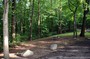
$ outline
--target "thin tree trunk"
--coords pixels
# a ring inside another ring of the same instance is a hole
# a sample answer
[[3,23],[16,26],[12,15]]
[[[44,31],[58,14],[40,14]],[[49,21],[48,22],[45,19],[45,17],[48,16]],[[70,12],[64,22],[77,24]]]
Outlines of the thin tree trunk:
[[21,18],[20,21],[20,33],[23,34],[24,32],[24,24],[23,26],[24,22],[24,19]]
[[68,27],[70,32],[71,30],[71,22],[69,20],[69,26]]
[[40,0],[38,0],[38,35],[39,39],[41,35],[40,32],[41,32],[40,27],[41,23],[40,25]]
[[60,10],[58,11],[59,15],[59,22],[58,33],[61,34],[62,32],[62,21],[61,23],[62,17],[61,18],[62,13],[62,9],[61,0],[60,1]]
[[[49,31],[53,32],[53,24],[54,26],[53,22],[53,18],[52,17],[50,18],[51,20],[51,30]],[[53,1],[51,0],[51,8],[52,10],[53,2]],[[50,15],[52,16],[52,14]]]
[[73,6],[75,5],[71,3],[71,0],[68,0],[69,10],[70,8],[71,12],[73,12],[74,17],[73,15],[74,21],[74,27],[73,38],[75,38],[76,40],[77,36],[77,31],[76,18],[76,14],[78,6],[78,5],[75,6],[75,10],[73,10],[70,6],[70,2]]
[[[25,34],[26,33],[26,29],[25,26],[26,28],[26,23],[25,18],[22,20],[22,34]],[[26,9],[26,7],[24,7],[25,9],[23,10],[24,14],[24,18],[26,15],[26,11],[25,13]]]
[[4,7],[3,20],[3,43],[4,55],[4,59],[9,59],[9,43],[8,30],[8,14],[9,4],[8,0],[4,0]]
[[16,25],[15,22],[16,24],[15,17],[15,10],[16,0],[12,0],[12,40],[16,39],[15,38],[15,33],[16,35],[15,31],[16,27],[14,26]]
[[20,32],[22,35],[23,31],[23,19],[20,19]]
[[73,37],[76,38],[77,36],[77,30],[76,19],[76,12],[74,12],[74,30]]
[[62,32],[62,28],[60,27],[62,27],[60,22],[59,21],[58,33],[59,34],[63,33]]
[[30,22],[30,35],[29,39],[32,40],[32,23],[34,10],[34,0],[32,0],[32,13],[30,19],[31,17]]
[[[20,34],[23,34],[24,30],[23,30],[23,27],[24,27],[23,24],[24,24],[24,20],[23,17],[25,16],[25,12],[24,12],[25,10],[24,11],[22,6],[22,10],[21,11],[22,14],[20,16],[22,16],[20,20]],[[21,0],[19,1],[19,4],[21,4],[22,5],[23,2]],[[25,7],[24,7],[25,8]],[[24,13],[24,14],[23,14]]]
[[58,33],[61,34],[62,32],[62,28],[61,17],[61,11],[57,12],[59,13],[59,22]]

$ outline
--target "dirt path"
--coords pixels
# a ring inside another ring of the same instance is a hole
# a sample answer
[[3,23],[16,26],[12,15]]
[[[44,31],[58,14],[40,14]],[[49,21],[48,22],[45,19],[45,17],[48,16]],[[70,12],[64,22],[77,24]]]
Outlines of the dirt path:
[[58,51],[53,52],[48,54],[48,55],[43,56],[39,58],[36,59],[90,59],[90,40],[83,40],[81,41],[76,41],[75,43],[68,45],[64,48],[60,49],[58,49]]
[[39,58],[36,59],[90,59],[90,47],[82,46],[69,46],[66,48],[61,49],[58,51],[50,53],[47,55],[43,56]]
[[[78,38],[78,40],[77,42],[75,39],[71,38],[50,38],[48,39],[40,40],[24,43],[23,43],[19,46],[14,47],[16,48],[11,48],[10,51],[10,59],[76,59],[74,58],[81,59],[79,58],[84,59],[85,59],[90,56],[90,46],[89,48],[90,44],[90,40],[82,40],[80,41],[79,39],[84,39],[82,38]],[[26,50],[29,49],[33,51],[34,53],[34,55],[24,58],[25,57],[18,56],[15,54],[20,53]],[[49,48],[51,44],[54,44],[55,42],[58,46],[58,47],[57,51],[53,51]],[[0,54],[0,57],[3,57],[3,54]]]

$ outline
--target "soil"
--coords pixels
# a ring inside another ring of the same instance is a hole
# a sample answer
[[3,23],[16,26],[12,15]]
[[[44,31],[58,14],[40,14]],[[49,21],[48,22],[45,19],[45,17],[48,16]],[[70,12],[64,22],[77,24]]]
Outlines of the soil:
[[[88,59],[90,55],[90,40],[85,38],[80,38],[74,39],[70,37],[61,38],[59,37],[54,37],[50,38],[46,38],[38,40],[31,41],[22,43],[18,46],[13,47],[15,48],[10,48],[10,59],[76,59],[74,58],[81,59],[79,58],[84,59]],[[28,50],[28,49],[34,52],[34,55],[26,57],[23,57],[20,55],[19,54],[27,50]],[[57,44],[58,46],[57,50],[54,51],[50,49],[50,45],[53,44]],[[0,58],[3,58],[3,53],[0,53]]]

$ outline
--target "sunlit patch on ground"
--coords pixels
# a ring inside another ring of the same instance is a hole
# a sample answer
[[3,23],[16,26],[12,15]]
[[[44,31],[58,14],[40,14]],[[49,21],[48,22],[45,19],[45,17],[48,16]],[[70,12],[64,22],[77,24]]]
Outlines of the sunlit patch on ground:
[[[11,58],[21,58],[19,56],[15,55],[15,53],[10,53],[9,56]],[[0,54],[0,57],[3,59],[4,54],[2,54],[4,53]]]

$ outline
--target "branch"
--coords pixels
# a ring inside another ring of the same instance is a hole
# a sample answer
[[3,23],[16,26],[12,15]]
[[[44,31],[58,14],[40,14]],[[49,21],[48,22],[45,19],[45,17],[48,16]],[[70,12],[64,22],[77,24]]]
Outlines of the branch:
[[[78,0],[76,5],[72,4],[70,0],[68,0],[69,9],[74,13],[77,11],[78,5]],[[70,7],[70,2],[75,8],[73,11]]]
[[70,4],[69,0],[68,0],[68,4],[69,8],[73,13],[74,11],[70,8]]

